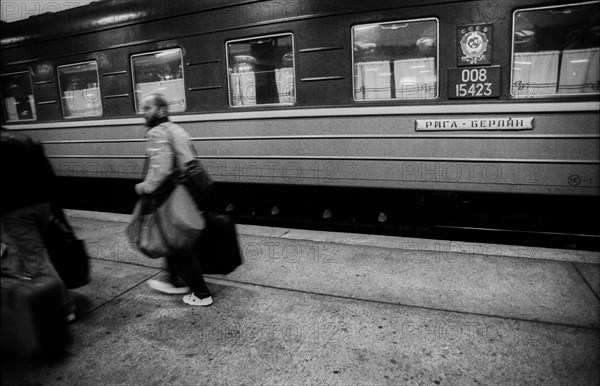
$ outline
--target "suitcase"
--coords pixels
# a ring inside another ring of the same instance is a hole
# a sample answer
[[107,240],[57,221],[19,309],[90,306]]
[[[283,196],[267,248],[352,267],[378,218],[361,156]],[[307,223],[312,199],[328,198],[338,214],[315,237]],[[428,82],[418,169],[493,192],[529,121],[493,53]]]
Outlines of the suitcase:
[[57,279],[47,276],[30,277],[22,276],[3,276],[1,282],[0,346],[6,351],[31,360],[47,359],[58,352],[70,342],[70,336],[61,303],[61,284]]
[[194,247],[195,252],[200,262],[203,274],[228,274],[232,272],[243,263],[243,258],[239,246],[238,238],[234,223],[230,216],[205,213],[206,226]]

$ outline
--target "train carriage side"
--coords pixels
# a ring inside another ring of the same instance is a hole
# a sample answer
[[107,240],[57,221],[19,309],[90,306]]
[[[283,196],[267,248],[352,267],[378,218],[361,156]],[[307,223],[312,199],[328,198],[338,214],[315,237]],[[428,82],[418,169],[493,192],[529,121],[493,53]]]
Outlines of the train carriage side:
[[[348,205],[373,207],[374,215],[388,211],[405,197],[453,195],[463,202],[477,196],[486,204],[544,201],[544,205],[561,205],[569,211],[583,211],[600,196],[599,180],[598,49],[598,2],[484,1],[373,2],[367,9],[358,2],[345,6],[321,2],[301,6],[294,2],[264,2],[198,11],[122,25],[39,43],[9,44],[2,54],[4,126],[31,134],[42,140],[60,176],[98,188],[98,181],[128,184],[141,177],[144,146],[142,120],[136,116],[137,98],[144,92],[162,90],[171,99],[172,119],[190,130],[200,157],[231,201],[249,201],[248,195],[268,195],[274,206],[283,201],[301,203],[308,196],[327,197],[325,206],[347,201]],[[8,80],[31,91],[19,105],[15,104],[17,93],[4,87]],[[17,105],[32,107],[22,120]],[[345,187],[360,193],[361,204],[353,204],[358,198]],[[583,212],[577,221],[588,222]],[[74,84],[83,78],[84,86]]]

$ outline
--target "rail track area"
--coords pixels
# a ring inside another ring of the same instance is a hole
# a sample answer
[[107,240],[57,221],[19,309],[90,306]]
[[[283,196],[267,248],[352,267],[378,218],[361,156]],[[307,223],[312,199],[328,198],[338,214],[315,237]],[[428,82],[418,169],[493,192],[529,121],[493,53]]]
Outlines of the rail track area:
[[150,260],[131,249],[123,233],[130,216],[71,210],[67,213],[79,237],[85,240],[92,259],[91,284],[71,292],[78,303],[78,318],[70,327],[74,340],[62,357],[46,364],[24,363],[6,356],[2,362],[2,384],[245,384],[249,385],[276,384],[386,384],[517,385],[534,384],[557,385],[596,385],[600,379],[597,363],[600,358],[599,252],[331,232],[251,225],[237,225],[245,263],[229,276],[206,276],[216,304],[208,308],[186,306],[179,297],[152,292],[145,281],[163,275],[161,260]]
[[[600,224],[595,217],[600,207],[598,197],[583,197],[506,194],[484,194],[480,193],[404,191],[347,187],[321,187],[292,185],[217,183],[213,195],[213,210],[219,212],[228,212],[240,224],[298,228],[305,229],[448,240],[595,251],[600,251]],[[60,184],[64,207],[76,209],[131,214],[137,198],[132,188],[137,181],[112,179],[61,178]]]

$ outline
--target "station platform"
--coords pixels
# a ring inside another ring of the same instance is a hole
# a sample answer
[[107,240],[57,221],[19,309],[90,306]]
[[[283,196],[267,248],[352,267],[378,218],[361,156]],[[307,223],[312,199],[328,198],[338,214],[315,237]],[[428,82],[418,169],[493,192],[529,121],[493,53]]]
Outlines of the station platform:
[[78,318],[69,326],[74,339],[63,356],[50,363],[27,363],[11,357],[2,360],[2,385],[296,385],[313,384],[336,385],[597,385],[600,381],[598,365],[600,357],[600,252],[594,252],[326,232],[244,225],[236,225],[246,262],[230,275],[205,275],[215,303],[209,307],[194,307],[183,304],[182,295],[165,295],[148,288],[146,281],[164,275],[162,259],[150,260],[131,248],[124,233],[129,215],[67,210],[68,217],[79,238],[84,239],[91,257],[91,283],[71,292],[78,306]]

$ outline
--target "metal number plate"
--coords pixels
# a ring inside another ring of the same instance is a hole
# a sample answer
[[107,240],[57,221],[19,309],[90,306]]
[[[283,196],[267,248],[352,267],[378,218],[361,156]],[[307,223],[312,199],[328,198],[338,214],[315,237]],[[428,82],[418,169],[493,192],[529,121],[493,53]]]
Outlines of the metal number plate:
[[500,79],[501,73],[500,66],[490,66],[486,67],[474,67],[449,69],[449,85],[448,92],[449,98],[458,98],[462,99],[473,98],[495,98],[500,96]]

